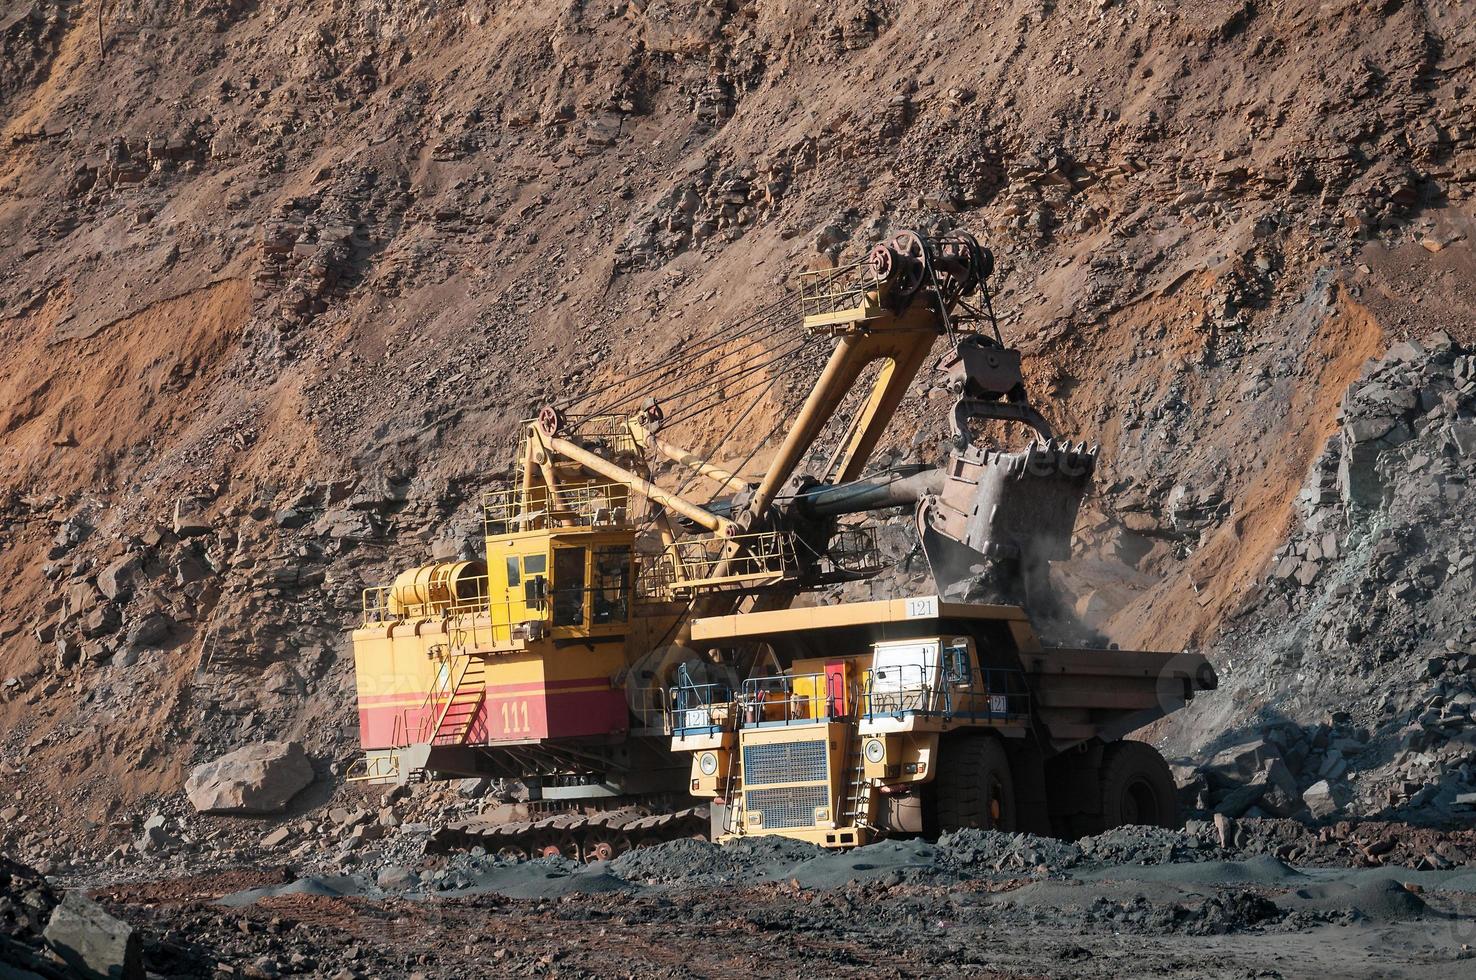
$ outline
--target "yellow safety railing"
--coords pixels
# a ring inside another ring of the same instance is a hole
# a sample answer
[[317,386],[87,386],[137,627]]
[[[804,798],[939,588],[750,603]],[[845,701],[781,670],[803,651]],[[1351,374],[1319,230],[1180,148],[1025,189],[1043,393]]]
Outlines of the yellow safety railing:
[[400,773],[399,756],[393,753],[361,757],[352,763],[345,777],[346,782],[357,782],[386,780],[396,778]]
[[561,484],[553,493],[541,482],[528,489],[512,488],[485,492],[483,499],[485,532],[489,535],[572,526],[622,526],[631,522],[631,495],[629,487],[622,483]]
[[[417,598],[411,588],[405,588],[397,592],[394,586],[377,586],[364,589],[362,597],[363,622],[365,626],[410,619],[439,618],[446,616],[489,611],[493,605],[489,600],[489,578],[484,575],[457,580],[453,587],[442,590],[439,598],[424,600]],[[511,606],[505,601],[502,606]]]
[[865,299],[867,291],[876,287],[876,278],[867,262],[858,262],[834,268],[803,272],[798,275],[802,316],[824,314],[860,306]]
[[643,728],[663,730],[666,728],[667,711],[667,692],[661,687],[627,689],[627,698],[632,714],[639,719]]
[[403,740],[394,743],[399,746],[407,746],[418,743],[429,742],[439,711],[440,703],[427,698],[420,708],[406,708],[402,709],[398,727]]
[[507,644],[515,640],[536,640],[546,634],[549,610],[528,605],[520,600],[491,601],[487,596],[486,577],[464,580],[461,585],[472,584],[471,595],[458,594],[441,601],[402,603],[394,600],[392,587],[372,587],[363,591],[363,625],[367,627],[426,619],[445,621],[449,644],[455,648],[478,649]]
[[665,600],[672,598],[672,586],[678,575],[669,554],[664,551],[653,555],[645,554],[637,556],[637,566],[635,586],[635,594],[638,599]]
[[780,581],[798,574],[799,567],[793,535],[784,532],[769,531],[730,537],[717,536],[687,539],[674,542],[660,555],[643,559],[637,585],[638,595],[646,597],[673,596],[731,586],[748,586]]
[[626,415],[608,413],[566,417],[566,422],[571,433],[576,436],[580,444],[608,457],[639,454],[640,449],[630,429],[629,419]]

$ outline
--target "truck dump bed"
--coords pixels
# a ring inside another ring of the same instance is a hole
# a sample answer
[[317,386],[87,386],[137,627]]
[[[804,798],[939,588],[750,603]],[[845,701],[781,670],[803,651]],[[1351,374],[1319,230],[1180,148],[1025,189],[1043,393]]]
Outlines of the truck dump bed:
[[1053,745],[1058,751],[1092,738],[1110,742],[1183,707],[1197,690],[1213,690],[1218,680],[1208,660],[1199,654],[1101,649],[1046,648],[1020,653],[1021,664],[1035,700],[1038,717],[1048,730]]
[[1183,707],[1196,691],[1215,689],[1218,678],[1207,659],[1198,654],[1043,646],[1026,613],[1020,607],[951,602],[934,595],[752,613],[693,620],[693,643],[729,646],[762,641],[783,649],[791,638],[813,647],[824,637],[823,645],[830,649],[858,649],[873,642],[957,631],[981,637],[981,657],[988,657],[994,667],[1021,670],[1029,688],[1038,719],[1047,729],[1052,750],[1059,751],[1092,739],[1111,741]]

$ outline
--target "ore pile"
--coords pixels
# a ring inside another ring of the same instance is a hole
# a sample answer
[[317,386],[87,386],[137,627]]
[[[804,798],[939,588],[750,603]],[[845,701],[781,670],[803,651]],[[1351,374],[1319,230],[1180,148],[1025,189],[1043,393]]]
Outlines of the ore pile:
[[939,863],[962,874],[977,874],[983,872],[1013,872],[1032,873],[1061,871],[1081,863],[1083,848],[1068,842],[1026,834],[1016,834],[967,828],[942,835],[938,841]]
[[1170,864],[1204,859],[1204,843],[1191,834],[1156,827],[1126,826],[1113,829],[1092,837],[1083,838],[1078,843],[1084,859],[1099,863],[1150,864]]
[[1472,595],[1476,593],[1476,497],[1469,484],[1476,475],[1476,353],[1439,333],[1421,342],[1405,341],[1365,367],[1342,401],[1339,430],[1327,443],[1298,498],[1298,524],[1218,646],[1222,691],[1206,701],[1236,704],[1247,716],[1216,741],[1187,787],[1189,803],[1233,817],[1289,816],[1314,821],[1352,815],[1435,823],[1467,819],[1476,800],[1476,625],[1471,622]]
[[779,837],[758,837],[721,845],[695,840],[681,839],[653,847],[630,851],[611,862],[611,872],[632,882],[665,883],[731,884],[741,880],[757,881],[776,876],[796,864],[816,857],[824,852],[814,845]]
[[1101,897],[1083,912],[1085,924],[1139,935],[1173,933],[1199,936],[1228,934],[1282,921],[1287,918],[1287,912],[1270,900],[1249,890],[1238,890],[1210,897],[1195,907],[1182,904],[1155,904],[1140,895],[1126,902],[1117,902]]

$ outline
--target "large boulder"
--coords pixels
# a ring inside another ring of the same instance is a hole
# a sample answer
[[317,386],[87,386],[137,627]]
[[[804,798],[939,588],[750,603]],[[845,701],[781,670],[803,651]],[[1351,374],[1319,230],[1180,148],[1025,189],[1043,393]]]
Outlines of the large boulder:
[[1272,760],[1280,760],[1281,754],[1277,746],[1263,738],[1255,738],[1221,750],[1201,767],[1213,787],[1220,789],[1234,789],[1251,780],[1259,773],[1265,770]]
[[1310,813],[1315,819],[1324,819],[1336,815],[1344,804],[1346,793],[1339,784],[1330,783],[1326,778],[1315,783],[1304,792],[1302,798]]
[[93,980],[142,980],[145,974],[139,938],[130,925],[112,917],[99,906],[76,891],[69,891],[53,912],[43,937],[57,952],[77,976]]
[[97,587],[108,600],[119,602],[127,601],[133,590],[133,580],[140,567],[140,562],[136,556],[126,555],[113,561],[98,574]]
[[265,742],[247,746],[194,769],[186,783],[185,790],[193,806],[200,812],[224,814],[272,814],[282,811],[292,798],[314,780],[313,769],[302,746],[295,742]]
[[127,631],[126,640],[128,648],[135,651],[161,645],[169,636],[174,621],[167,615],[157,612],[151,612],[134,621]]

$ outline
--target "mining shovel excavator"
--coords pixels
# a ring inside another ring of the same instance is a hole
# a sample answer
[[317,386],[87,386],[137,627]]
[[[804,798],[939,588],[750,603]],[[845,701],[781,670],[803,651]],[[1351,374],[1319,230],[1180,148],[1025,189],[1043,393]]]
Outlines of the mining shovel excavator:
[[[1044,646],[1030,618],[1051,605],[1048,564],[1069,556],[1073,524],[1096,463],[1096,450],[1058,439],[1028,399],[1019,352],[1003,344],[988,299],[994,257],[966,233],[933,238],[902,232],[856,263],[800,276],[800,347],[830,353],[759,479],[752,482],[671,438],[687,410],[646,394],[632,410],[577,413],[549,406],[525,425],[514,485],[484,495],[485,559],[423,564],[364,594],[363,620],[353,635],[363,756],[350,778],[383,783],[462,776],[516,781],[528,799],[503,809],[519,819],[481,817],[438,829],[438,843],[480,843],[496,852],[596,859],[676,836],[782,835],[849,847],[880,836],[974,826],[1075,834],[1125,822],[1172,824],[1178,815],[1167,765],[1151,746],[1122,738],[1217,683],[1212,668],[1198,655]],[[930,359],[952,401],[952,443],[943,462],[866,471],[885,430]],[[842,520],[910,508],[935,591],[887,600],[817,604],[833,586],[883,571],[872,525]],[[678,393],[731,409],[739,383],[773,364],[740,358],[741,369],[708,370]],[[794,330],[785,324],[744,343]]]

